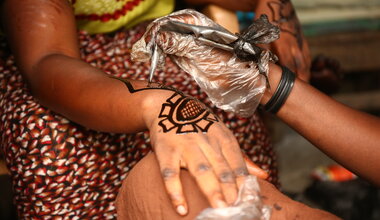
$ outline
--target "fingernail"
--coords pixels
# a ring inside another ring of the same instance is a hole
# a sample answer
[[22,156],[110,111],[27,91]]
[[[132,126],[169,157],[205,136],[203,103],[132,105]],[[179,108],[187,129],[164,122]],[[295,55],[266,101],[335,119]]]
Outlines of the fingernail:
[[217,208],[222,208],[227,207],[227,205],[224,201],[220,200],[216,201]]
[[187,214],[187,210],[186,209],[183,205],[179,205],[178,207],[177,205],[177,212],[181,215],[186,215]]

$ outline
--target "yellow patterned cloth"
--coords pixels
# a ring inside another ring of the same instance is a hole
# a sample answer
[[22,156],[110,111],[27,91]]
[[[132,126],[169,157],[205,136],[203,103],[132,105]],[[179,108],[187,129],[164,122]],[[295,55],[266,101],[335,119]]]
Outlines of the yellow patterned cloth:
[[77,21],[78,27],[80,30],[84,30],[92,34],[95,33],[104,33],[111,32],[123,27],[128,28],[133,26],[145,20],[152,19],[169,14],[174,10],[174,0],[69,0],[74,7],[74,11]]

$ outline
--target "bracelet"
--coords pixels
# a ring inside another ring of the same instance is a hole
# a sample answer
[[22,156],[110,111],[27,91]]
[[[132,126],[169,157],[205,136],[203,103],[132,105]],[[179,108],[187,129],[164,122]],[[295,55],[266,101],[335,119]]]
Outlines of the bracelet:
[[296,77],[294,73],[287,68],[283,66],[282,67],[282,75],[278,86],[274,94],[271,98],[264,106],[264,110],[273,114],[276,114],[285,102],[287,99],[293,87],[295,80]]

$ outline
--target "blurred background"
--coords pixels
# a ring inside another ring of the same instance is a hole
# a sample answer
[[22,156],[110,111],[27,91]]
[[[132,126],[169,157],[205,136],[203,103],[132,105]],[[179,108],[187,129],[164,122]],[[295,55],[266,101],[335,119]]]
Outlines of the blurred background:
[[[380,0],[292,0],[310,46],[312,57],[314,62],[313,67],[315,72],[326,67],[330,68],[335,75],[322,72],[313,75],[312,84],[337,100],[357,109],[380,116]],[[366,182],[353,176],[330,159],[290,128],[274,117],[269,119],[272,137],[278,157],[280,180],[282,184],[282,191],[294,199],[304,202],[311,206],[327,210],[345,219],[380,219],[380,191]],[[0,220],[12,220],[17,219],[12,202],[12,192],[10,180],[4,162],[0,159]],[[243,26],[246,19],[252,18],[253,14],[237,13]]]

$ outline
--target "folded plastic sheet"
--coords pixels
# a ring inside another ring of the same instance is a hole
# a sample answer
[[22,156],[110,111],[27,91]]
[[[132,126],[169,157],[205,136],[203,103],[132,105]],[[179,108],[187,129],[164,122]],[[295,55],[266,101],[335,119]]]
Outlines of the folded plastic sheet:
[[263,204],[261,199],[260,192],[259,183],[258,185],[257,177],[253,176],[248,176],[244,183],[240,188],[238,198],[233,206],[228,207],[224,208],[210,208],[206,209],[199,214],[196,218],[196,220],[269,220],[271,215],[271,208],[268,206]]
[[262,16],[251,25],[246,31],[239,35],[233,34],[199,12],[189,9],[185,9],[155,20],[150,24],[142,38],[134,44],[132,51],[132,59],[136,61],[151,62],[151,79],[156,68],[162,68],[165,60],[165,56],[169,56],[178,66],[191,75],[200,87],[209,97],[216,106],[226,111],[234,112],[242,116],[249,117],[254,113],[267,86],[267,75],[269,71],[269,62],[276,62],[277,58],[270,51],[260,48],[255,44],[267,44],[279,38],[279,29],[268,22],[266,16]]

